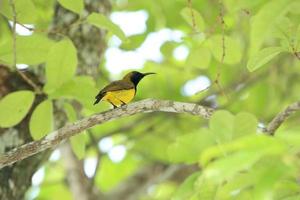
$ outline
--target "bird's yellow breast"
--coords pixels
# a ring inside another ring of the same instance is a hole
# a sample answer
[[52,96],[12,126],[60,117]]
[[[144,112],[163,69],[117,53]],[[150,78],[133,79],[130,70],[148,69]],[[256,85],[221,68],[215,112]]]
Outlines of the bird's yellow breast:
[[107,101],[111,103],[116,106],[120,106],[125,103],[126,104],[128,103],[134,98],[135,94],[135,89],[130,89],[128,90],[120,90],[107,92],[103,98],[103,100]]

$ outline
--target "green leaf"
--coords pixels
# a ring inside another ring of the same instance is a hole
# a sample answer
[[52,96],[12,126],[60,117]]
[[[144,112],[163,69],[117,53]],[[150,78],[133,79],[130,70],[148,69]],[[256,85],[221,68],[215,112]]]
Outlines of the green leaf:
[[292,1],[289,5],[289,12],[293,14],[298,15],[300,14],[300,2],[297,0]]
[[84,158],[86,146],[86,131],[84,131],[70,138],[70,141],[72,149],[75,154],[79,160]]
[[11,28],[7,22],[7,20],[4,16],[0,15],[0,52],[4,50],[2,49],[7,47],[5,46],[4,46],[7,42],[8,41],[12,41],[12,35]]
[[[49,182],[45,181],[46,182],[42,184],[40,188],[41,188],[39,192],[38,199],[50,200],[49,197],[50,195],[51,197],[51,199],[58,199],[71,200],[73,199],[73,195],[70,191],[68,186],[61,181],[59,180],[60,181],[55,180],[54,182],[58,182],[56,184],[46,184],[50,182],[51,183],[49,180]],[[44,174],[46,175],[49,173],[47,172]],[[62,168],[61,171],[63,171]]]
[[34,140],[36,140],[40,139],[49,133],[53,130],[53,106],[51,101],[49,100],[45,100],[37,106],[33,112],[29,123],[29,127],[31,135]]
[[125,35],[123,31],[115,24],[108,18],[105,16],[99,13],[92,13],[87,17],[87,21],[91,24],[99,28],[103,28],[108,30],[109,31],[110,31],[120,39],[124,42],[128,40]]
[[256,132],[258,124],[258,121],[254,115],[246,112],[239,112],[235,117],[234,133],[233,133],[235,137],[257,133]]
[[210,129],[214,134],[217,139],[217,142],[222,142],[229,141],[231,140],[233,136],[234,124],[234,117],[230,112],[223,110],[219,110],[214,113],[210,119],[209,123],[209,127]]
[[[266,136],[260,137],[262,136],[249,136],[234,142],[232,144],[236,145],[234,150],[230,149],[231,152],[227,151],[230,144],[226,146],[211,147],[217,149],[223,149],[222,155],[218,158],[214,158],[205,168],[204,166],[203,176],[208,179],[213,180],[217,183],[221,184],[225,181],[230,181],[242,172],[245,173],[252,173],[252,170],[265,170],[268,166],[276,168],[278,166],[286,168],[284,163],[282,165],[281,156],[285,153],[287,149],[285,145],[273,138]],[[243,182],[247,185],[250,184],[251,180]],[[267,180],[262,174],[262,179]],[[262,180],[258,180],[259,183],[262,183]],[[289,173],[290,169],[285,169]],[[269,177],[273,180],[274,176]],[[256,173],[256,177],[260,174]]]
[[289,5],[291,0],[277,0],[275,1],[268,1],[258,12],[254,17],[253,16],[251,22],[250,43],[250,56],[253,56],[259,50],[263,43],[266,37],[269,33],[277,19],[288,11]]
[[189,198],[194,192],[194,188],[195,182],[196,182],[198,178],[201,173],[202,172],[198,172],[194,173],[184,180],[184,181],[179,187],[175,193],[172,198],[172,200],[178,200],[189,199]]
[[252,72],[263,66],[263,65],[267,63],[277,55],[285,50],[281,47],[267,47],[269,48],[265,48],[259,51],[253,56],[250,58],[247,64],[247,67],[250,72]]
[[[52,46],[53,46],[54,42],[49,39],[45,36],[40,34],[34,34],[30,36],[17,36],[16,40],[17,46],[16,44],[17,63],[22,63],[26,64],[33,65],[39,64],[46,61],[48,53]],[[0,51],[0,60],[2,60],[9,64],[13,64],[13,56],[12,41],[8,40],[1,46]]]
[[141,46],[141,45],[144,41],[146,36],[145,34],[137,34],[139,35],[135,35],[128,37],[129,42],[125,43],[122,43],[120,47],[121,49],[128,50],[133,50]]
[[70,80],[75,75],[77,64],[77,51],[73,44],[70,40],[66,39],[57,43],[51,48],[47,58],[46,67],[46,77],[47,81],[44,90],[48,94],[53,92],[56,89],[60,87],[66,82]]
[[48,97],[53,98],[59,98],[61,97],[73,99],[74,98],[79,101],[84,105],[87,107],[94,107],[92,104],[95,95],[98,91],[96,87],[95,88],[95,83],[93,79],[91,77],[87,76],[77,76],[65,83]]
[[[37,10],[35,6],[31,0],[16,0],[12,2],[14,2],[17,20],[19,23],[23,23],[27,24],[34,23],[37,19]],[[0,9],[0,13],[1,13],[5,16],[11,20],[13,19],[12,9],[10,4],[10,0],[2,0],[0,3],[1,4]]]
[[160,48],[161,53],[164,55],[165,59],[169,59],[173,57],[172,56],[174,50],[178,45],[179,44],[173,41],[168,41],[164,43]]
[[218,160],[208,165],[203,172],[205,177],[211,180],[213,180],[217,183],[221,183],[225,180],[227,180],[237,173],[243,170],[245,170],[249,168],[262,157],[264,152],[256,151],[243,151],[239,152],[235,152],[235,153]]
[[78,14],[82,14],[81,13],[84,7],[84,1],[82,0],[58,0],[59,3],[65,8],[74,12]]
[[[243,52],[241,44],[239,40],[233,37],[225,36],[224,37],[224,43],[225,49],[224,47],[225,53],[225,54],[223,62],[226,64],[235,64],[239,63],[242,57],[242,52]],[[223,39],[222,35],[213,35],[209,40],[209,45],[211,52],[215,58],[216,59],[220,62],[222,61],[223,56]]]
[[200,13],[196,10],[192,8],[186,7],[180,11],[180,14],[184,19],[191,27],[195,26],[194,28],[200,32],[203,32],[205,28],[205,23],[203,18]]
[[57,181],[63,181],[65,178],[65,170],[64,165],[59,164],[57,165],[48,164],[44,166],[45,168],[45,174],[43,183],[41,185],[42,187],[45,183],[47,185],[48,182]]
[[249,113],[245,112],[241,112],[234,116],[229,112],[224,110],[219,110],[214,113],[211,118],[209,122],[209,128],[215,136],[217,140],[218,143],[222,143],[231,141],[234,138],[240,137],[242,136],[256,133],[257,126],[258,122],[255,116]]
[[66,114],[69,121],[71,122],[75,122],[77,119],[77,115],[75,110],[72,105],[68,103],[64,103],[64,110]]
[[101,190],[105,192],[106,192],[114,188],[119,183],[123,180],[124,180],[142,166],[141,160],[136,157],[132,155],[128,154],[121,162],[117,163],[115,163],[108,158],[107,156],[103,156],[100,161],[101,165],[100,170],[97,174],[96,181],[97,185],[100,186]]
[[34,93],[31,91],[24,90],[22,91],[14,92],[10,93],[4,97],[0,100],[0,127],[7,128],[7,127],[11,127],[17,124],[26,116],[28,112],[31,107],[34,100]]
[[[137,151],[142,153],[143,155],[147,155],[149,158],[161,161],[169,161],[168,151],[166,150],[162,151],[161,147],[168,147],[169,145],[169,141],[163,138],[159,137],[155,135],[145,135],[145,136],[136,141],[133,148]],[[152,147],[150,148],[145,148],[147,145]]]
[[[222,186],[218,191],[218,197],[226,199],[230,199],[239,200],[239,199],[252,200],[252,198],[245,198],[245,195],[248,196],[247,194],[248,190],[246,189],[256,184],[258,174],[258,170],[254,170],[255,165],[250,171],[244,171],[244,173],[237,173],[233,179],[231,179],[224,184],[222,184]],[[233,198],[232,192],[233,194],[235,190],[240,192],[233,196],[236,198]]]
[[276,132],[275,137],[280,139],[285,142],[291,147],[297,150],[300,150],[300,136],[299,131],[300,133],[300,128],[289,128],[291,127],[284,129],[278,129]]
[[286,144],[282,141],[275,138],[264,135],[256,135],[251,135],[245,136],[238,139],[234,140],[228,143],[210,147],[208,148],[201,154],[200,161],[201,166],[204,166],[210,162],[210,161],[215,160],[219,157],[222,157],[227,156],[235,152],[241,151],[254,152],[252,151],[262,152],[265,154],[273,155],[277,155],[280,154],[286,150],[287,148]]
[[284,16],[279,18],[278,18],[272,30],[271,34],[275,36],[273,37],[277,37],[283,40],[287,43],[288,43],[288,46],[290,46],[290,41],[292,34],[297,30],[294,30],[294,26],[292,22],[289,17]]
[[[281,180],[279,183],[278,181],[274,189],[276,199],[293,200],[297,200],[299,196],[298,194],[299,192],[299,185],[297,181],[296,182],[294,178],[289,178],[291,179]],[[289,197],[291,198],[286,198]]]
[[215,200],[217,199],[216,196],[218,188],[218,186],[219,185],[215,184],[214,180],[208,179],[205,177],[201,175],[197,180],[195,184],[195,190],[198,192],[190,199],[193,200],[198,200],[202,199],[209,200]]
[[210,50],[204,47],[199,47],[197,48],[192,50],[187,58],[186,63],[187,66],[191,68],[192,67],[201,68],[199,69],[204,69],[208,68],[211,60],[211,55]]
[[168,147],[168,155],[171,162],[195,163],[199,160],[200,154],[203,150],[212,145],[215,143],[214,137],[213,136],[208,129],[200,129],[202,130],[192,133],[190,133],[182,135],[176,138],[176,142]]
[[224,4],[228,10],[228,12],[238,12],[243,9],[248,8],[246,9],[251,9],[256,6],[263,1],[259,0],[250,0],[252,1],[246,0],[238,0],[240,1],[232,0],[224,0]]
[[[74,153],[77,157],[79,159],[80,159],[84,158],[85,154],[86,146],[86,131],[84,131],[70,138],[70,141],[71,147]],[[75,110],[72,105],[68,103],[64,103],[64,109],[70,123],[71,122],[75,122],[77,119],[77,115]]]
[[281,163],[279,159],[278,162],[275,163],[271,166],[266,166],[264,172],[261,174],[260,179],[256,185],[255,184],[254,195],[255,199],[260,199],[265,200],[269,199],[270,200],[274,199],[273,196],[273,192],[276,192],[273,190],[275,185],[280,179],[283,175],[290,171],[290,169],[286,166]]

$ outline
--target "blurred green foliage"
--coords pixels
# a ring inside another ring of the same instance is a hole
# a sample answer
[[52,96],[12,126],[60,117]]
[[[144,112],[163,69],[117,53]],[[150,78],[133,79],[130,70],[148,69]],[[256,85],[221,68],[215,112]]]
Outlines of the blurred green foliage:
[[[276,133],[274,137],[262,135],[259,128],[265,126],[275,115],[289,104],[300,99],[300,2],[296,0],[234,0],[212,1],[199,0],[195,1],[175,0],[112,0],[113,12],[134,11],[144,10],[148,15],[146,32],[127,37],[121,28],[101,13],[94,13],[88,16],[84,16],[82,1],[58,0],[63,7],[80,15],[79,23],[88,23],[109,32],[107,43],[113,34],[123,41],[119,48],[125,51],[134,51],[140,47],[150,34],[163,29],[177,30],[182,33],[181,41],[166,41],[161,47],[162,61],[146,61],[141,71],[154,71],[157,75],[143,81],[139,86],[136,100],[152,97],[157,98],[201,103],[223,109],[214,113],[210,120],[206,121],[195,116],[166,114],[162,113],[138,115],[106,123],[88,130],[97,141],[103,141],[104,135],[111,143],[110,150],[103,150],[95,184],[104,192],[108,192],[143,166],[152,163],[199,165],[199,170],[186,179],[182,184],[168,182],[159,184],[141,199],[159,200],[170,199],[176,200],[217,199],[255,199],[259,200],[276,199],[299,200],[299,171],[300,131],[299,114],[287,121]],[[17,63],[28,64],[30,68],[42,68],[45,79],[44,91],[48,96],[46,101],[35,107],[29,126],[33,139],[44,137],[52,128],[53,120],[52,103],[64,110],[70,122],[76,121],[77,116],[87,116],[110,108],[108,104],[102,103],[98,106],[92,106],[94,95],[108,82],[102,77],[95,81],[91,76],[76,75],[78,50],[68,38],[56,42],[47,37],[47,32],[38,32],[28,36],[17,36]],[[0,127],[11,127],[19,123],[25,116],[32,105],[34,94],[29,91],[19,91],[8,94],[0,100]],[[65,175],[61,166],[62,159],[45,163],[45,178],[39,186],[40,191],[36,199],[71,199],[71,195],[63,181]],[[49,26],[54,12],[53,7],[40,0],[15,1],[19,23],[33,24],[36,29]],[[3,0],[0,10],[0,63],[7,65],[13,70],[12,35],[7,21],[13,19],[8,0]],[[83,133],[71,139],[72,148],[80,159],[96,158],[97,147]],[[195,95],[187,96],[184,91],[185,83],[202,75],[210,80],[211,86],[205,91],[194,91]],[[125,158],[116,162],[110,158],[110,151],[118,145],[126,148]],[[184,59],[177,59],[174,52],[182,45],[187,48],[188,54]],[[99,67],[101,74],[110,74],[103,60]],[[219,74],[219,86],[213,82]],[[82,109],[74,108],[74,100]],[[127,71],[117,76],[120,79]]]

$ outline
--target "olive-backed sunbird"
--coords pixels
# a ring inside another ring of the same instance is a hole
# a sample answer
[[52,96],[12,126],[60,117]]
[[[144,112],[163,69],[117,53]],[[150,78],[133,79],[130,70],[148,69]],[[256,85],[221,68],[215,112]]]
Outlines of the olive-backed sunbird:
[[128,103],[133,99],[135,95],[137,90],[137,86],[141,79],[142,79],[146,76],[152,74],[156,74],[151,72],[149,73],[141,73],[136,71],[132,71],[124,76],[122,80],[114,81],[109,84],[102,89],[97,95],[95,98],[96,100],[94,103],[94,105],[98,103],[101,99],[102,100],[106,101],[113,105],[114,108],[124,105]]

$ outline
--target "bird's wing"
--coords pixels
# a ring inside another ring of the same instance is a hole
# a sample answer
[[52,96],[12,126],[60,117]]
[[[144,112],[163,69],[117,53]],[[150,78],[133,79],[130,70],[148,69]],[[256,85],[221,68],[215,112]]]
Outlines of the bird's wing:
[[100,92],[103,93],[111,91],[126,90],[133,89],[134,87],[133,83],[127,82],[120,80],[121,81],[116,81],[112,82],[101,90]]
[[134,88],[134,84],[120,80],[118,81],[116,81],[112,82],[103,88],[98,94],[95,98],[97,99],[98,98],[102,98],[106,92],[112,91],[125,90],[133,89]]

